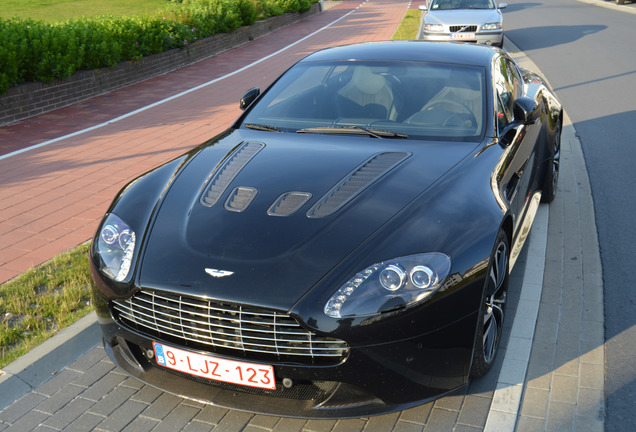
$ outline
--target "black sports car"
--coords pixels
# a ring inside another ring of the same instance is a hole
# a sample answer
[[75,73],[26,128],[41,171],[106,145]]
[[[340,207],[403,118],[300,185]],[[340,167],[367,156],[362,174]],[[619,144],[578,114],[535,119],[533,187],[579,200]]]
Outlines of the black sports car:
[[464,44],[405,41],[360,44],[327,49],[311,54],[289,69],[264,92],[252,88],[240,101],[244,112],[229,130],[129,183],[117,196],[100,225],[90,249],[91,272],[97,287],[93,296],[108,354],[119,367],[146,383],[184,397],[236,409],[287,416],[316,417],[364,416],[413,406],[467,384],[469,377],[485,375],[495,359],[504,317],[509,272],[524,241],[540,201],[554,199],[559,168],[562,106],[540,77],[519,68],[507,54],[496,48]]

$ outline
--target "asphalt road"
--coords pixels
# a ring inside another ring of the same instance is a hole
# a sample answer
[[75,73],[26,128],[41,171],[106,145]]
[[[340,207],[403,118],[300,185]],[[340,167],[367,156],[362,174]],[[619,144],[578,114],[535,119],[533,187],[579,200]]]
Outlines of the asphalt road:
[[636,431],[636,414],[633,409],[636,398],[636,303],[636,278],[632,269],[636,253],[634,246],[636,242],[636,211],[634,165],[636,161],[636,141],[633,130],[636,120],[636,56],[634,45],[636,38],[636,2],[627,1],[625,6],[614,6],[614,1],[590,0],[554,0],[534,1],[510,0],[504,15],[507,36],[539,66],[564,104],[581,142],[592,189],[603,270],[605,312],[607,431]]

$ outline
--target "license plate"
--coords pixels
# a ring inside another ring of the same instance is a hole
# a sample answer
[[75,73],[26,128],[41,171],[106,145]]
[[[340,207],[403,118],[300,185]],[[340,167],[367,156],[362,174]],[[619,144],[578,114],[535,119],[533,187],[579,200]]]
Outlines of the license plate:
[[188,374],[219,381],[253,387],[276,390],[273,366],[269,365],[256,364],[224,359],[196,353],[153,342],[153,346],[157,363],[162,366]]
[[450,35],[451,39],[471,39],[471,40],[476,38],[475,33],[451,33]]

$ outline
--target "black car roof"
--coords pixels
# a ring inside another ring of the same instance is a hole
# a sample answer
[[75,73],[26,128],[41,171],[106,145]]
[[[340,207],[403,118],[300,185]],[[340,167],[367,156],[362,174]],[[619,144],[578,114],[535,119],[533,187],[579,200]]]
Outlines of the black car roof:
[[307,56],[302,62],[311,61],[362,60],[401,60],[428,61],[444,63],[452,63],[488,67],[492,58],[497,53],[496,49],[487,46],[463,43],[418,41],[412,40],[410,41],[389,41],[354,44],[324,49]]

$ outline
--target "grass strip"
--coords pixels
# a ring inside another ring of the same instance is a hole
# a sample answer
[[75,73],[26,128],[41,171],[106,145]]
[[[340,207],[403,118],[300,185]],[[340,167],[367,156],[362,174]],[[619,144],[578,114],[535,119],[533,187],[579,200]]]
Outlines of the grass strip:
[[421,15],[421,11],[417,9],[408,9],[405,15],[399,25],[396,31],[392,37],[392,40],[411,40],[416,39],[419,27]]
[[92,310],[91,289],[93,282],[89,275],[88,260],[88,242],[55,257],[47,263],[30,270],[0,286],[0,369],[87,314]]

